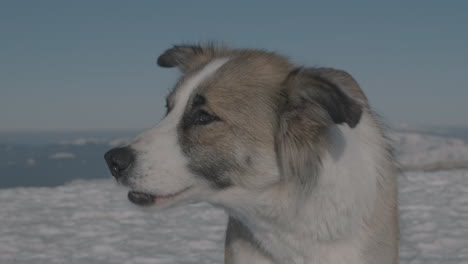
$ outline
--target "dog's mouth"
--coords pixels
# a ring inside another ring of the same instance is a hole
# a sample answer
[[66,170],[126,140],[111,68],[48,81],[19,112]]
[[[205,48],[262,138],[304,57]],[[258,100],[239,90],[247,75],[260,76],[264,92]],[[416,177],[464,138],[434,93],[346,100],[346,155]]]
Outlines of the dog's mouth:
[[142,192],[133,190],[128,192],[128,198],[131,202],[140,206],[145,206],[160,205],[169,203],[171,201],[175,200],[175,198],[179,196],[183,193],[187,191],[192,186],[185,188],[178,192],[172,194],[164,195],[159,195]]

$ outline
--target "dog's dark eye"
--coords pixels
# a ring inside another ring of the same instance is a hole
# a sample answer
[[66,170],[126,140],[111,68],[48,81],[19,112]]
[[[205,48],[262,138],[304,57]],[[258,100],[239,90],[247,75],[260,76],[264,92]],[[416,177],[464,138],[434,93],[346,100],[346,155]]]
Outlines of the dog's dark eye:
[[164,115],[168,115],[168,114],[170,111],[170,107],[169,102],[166,98],[166,102],[165,106],[166,110],[166,114]]
[[169,111],[169,109],[168,105],[165,106],[166,110],[165,115],[168,115]]
[[218,117],[203,110],[199,110],[195,118],[194,123],[197,125],[206,125],[211,123],[215,121],[219,121],[220,120]]

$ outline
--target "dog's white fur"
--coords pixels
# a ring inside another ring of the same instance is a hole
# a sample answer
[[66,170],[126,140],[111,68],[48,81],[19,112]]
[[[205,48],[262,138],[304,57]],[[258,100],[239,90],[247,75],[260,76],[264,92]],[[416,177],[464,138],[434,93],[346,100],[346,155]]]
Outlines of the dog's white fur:
[[[229,208],[229,213],[240,219],[252,233],[262,248],[280,263],[320,263],[351,264],[366,263],[363,256],[355,254],[370,239],[362,225],[363,218],[369,217],[377,199],[377,181],[383,180],[375,177],[379,175],[378,168],[368,164],[379,164],[384,167],[387,157],[382,156],[385,144],[378,135],[376,124],[367,116],[363,116],[359,125],[354,130],[344,125],[334,127],[331,132],[333,146],[323,159],[323,167],[316,186],[316,192],[304,200],[297,192],[296,187],[271,189],[261,195],[236,188],[218,194],[211,202]],[[242,241],[233,244],[234,263],[271,263],[271,261]],[[395,263],[390,259],[378,263]],[[253,260],[258,257],[260,262]],[[274,207],[271,201],[275,201]]]
[[177,136],[177,126],[183,114],[189,99],[193,92],[201,82],[213,74],[218,69],[230,59],[226,58],[219,58],[211,62],[195,74],[189,77],[178,90],[176,96],[174,109],[162,120],[157,125],[141,134],[132,145],[133,149],[138,152],[141,166],[137,168],[135,172],[140,177],[133,177],[130,181],[137,181],[133,183],[143,191],[147,190],[161,194],[172,194],[182,190],[194,184],[195,179],[187,169],[187,160],[183,155],[179,146]]

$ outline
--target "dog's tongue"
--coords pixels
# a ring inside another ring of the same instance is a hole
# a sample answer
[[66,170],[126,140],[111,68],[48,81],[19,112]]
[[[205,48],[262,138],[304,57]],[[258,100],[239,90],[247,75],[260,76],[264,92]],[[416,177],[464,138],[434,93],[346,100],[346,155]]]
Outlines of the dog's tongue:
[[150,194],[134,191],[129,191],[128,195],[128,199],[132,202],[138,205],[143,206],[148,206],[154,204],[156,200],[156,196]]

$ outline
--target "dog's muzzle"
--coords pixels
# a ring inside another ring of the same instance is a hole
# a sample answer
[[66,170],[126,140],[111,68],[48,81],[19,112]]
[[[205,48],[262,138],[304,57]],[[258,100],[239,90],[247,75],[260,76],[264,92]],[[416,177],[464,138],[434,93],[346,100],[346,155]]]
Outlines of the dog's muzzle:
[[116,179],[117,181],[121,181],[126,176],[127,172],[133,163],[135,159],[134,151],[128,147],[121,147],[115,148],[107,152],[104,156],[111,173]]

